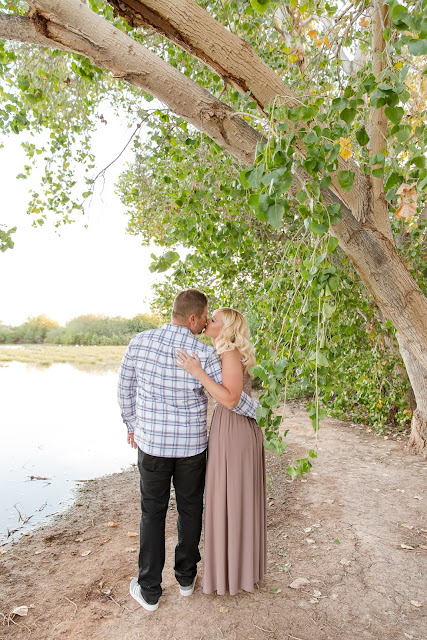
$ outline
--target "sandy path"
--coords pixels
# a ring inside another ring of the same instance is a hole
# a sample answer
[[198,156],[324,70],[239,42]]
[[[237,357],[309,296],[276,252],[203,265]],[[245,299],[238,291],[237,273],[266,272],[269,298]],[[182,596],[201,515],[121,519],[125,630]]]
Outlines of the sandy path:
[[[176,514],[173,500],[167,518],[167,556],[161,605],[156,613],[147,613],[128,596],[129,581],[136,573],[138,539],[127,534],[139,531],[138,470],[101,478],[86,484],[76,505],[43,530],[8,546],[0,558],[0,610],[6,617],[0,629],[0,638],[124,640],[220,640],[254,640],[270,638],[278,640],[427,640],[427,466],[421,459],[408,455],[401,442],[384,441],[360,428],[329,419],[323,423],[319,439],[320,454],[309,477],[290,483],[285,470],[291,456],[295,458],[313,446],[314,436],[303,408],[291,407],[286,421],[291,446],[280,461],[268,452],[269,497],[268,518],[268,577],[253,594],[241,593],[234,597],[203,596],[199,584],[192,598],[180,598],[173,574],[173,551],[176,539]],[[27,617],[8,622],[7,614],[19,605],[33,605]],[[311,581],[297,590],[288,587],[297,577]],[[109,520],[118,526],[107,527]]]

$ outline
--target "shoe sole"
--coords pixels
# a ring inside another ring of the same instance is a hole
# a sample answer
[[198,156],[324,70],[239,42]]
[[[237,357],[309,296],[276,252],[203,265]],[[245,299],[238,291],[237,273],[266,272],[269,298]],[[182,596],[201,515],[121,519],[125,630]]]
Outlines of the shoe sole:
[[183,590],[183,589],[180,585],[180,594],[185,597],[187,596],[191,596],[194,592],[197,575],[193,582],[192,587],[190,590]]
[[158,609],[159,603],[154,604],[150,604],[145,601],[142,597],[138,597],[138,595],[131,590],[133,589],[135,590],[138,585],[138,582],[136,578],[135,578],[131,581],[129,590],[131,597],[133,597],[136,602],[146,610],[149,611],[154,611]]

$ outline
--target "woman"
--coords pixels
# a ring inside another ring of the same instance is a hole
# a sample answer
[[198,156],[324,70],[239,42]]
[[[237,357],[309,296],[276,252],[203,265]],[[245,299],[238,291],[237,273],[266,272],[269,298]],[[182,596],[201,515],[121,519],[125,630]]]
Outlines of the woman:
[[227,308],[217,309],[207,323],[205,334],[212,339],[222,362],[222,385],[215,383],[204,371],[196,354],[192,357],[184,351],[177,351],[177,364],[197,378],[217,402],[212,419],[209,440],[205,496],[204,559],[203,592],[207,594],[217,591],[220,596],[228,592],[234,596],[240,588],[253,593],[255,583],[264,578],[266,567],[266,505],[265,464],[262,432],[255,420],[232,412],[239,401],[242,391],[251,394],[251,381],[249,370],[255,363],[254,350],[249,338],[249,329],[243,316],[237,311]]

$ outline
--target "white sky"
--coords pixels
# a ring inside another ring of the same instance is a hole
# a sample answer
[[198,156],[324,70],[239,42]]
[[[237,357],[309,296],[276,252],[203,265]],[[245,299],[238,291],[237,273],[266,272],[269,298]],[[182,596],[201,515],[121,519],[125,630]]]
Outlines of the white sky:
[[[160,253],[155,247],[142,247],[140,238],[125,234],[127,220],[123,206],[114,191],[114,185],[126,162],[132,160],[131,145],[107,173],[105,186],[101,196],[101,179],[96,194],[86,212],[76,223],[62,227],[58,233],[47,225],[36,229],[31,226],[32,218],[26,214],[26,206],[29,199],[28,190],[32,187],[38,189],[37,177],[17,181],[16,176],[27,162],[20,146],[23,136],[11,136],[6,139],[4,148],[0,150],[0,181],[1,185],[0,222],[9,226],[18,226],[18,230],[13,236],[15,247],[0,254],[0,323],[16,325],[21,324],[29,316],[35,316],[43,313],[62,324],[77,315],[90,313],[130,317],[142,312],[149,312],[150,286],[162,276],[149,273],[150,255],[153,251]],[[97,171],[103,168],[120,153],[133,132],[113,116],[107,114],[108,125],[101,125],[93,141]],[[86,191],[83,180],[78,193]]]

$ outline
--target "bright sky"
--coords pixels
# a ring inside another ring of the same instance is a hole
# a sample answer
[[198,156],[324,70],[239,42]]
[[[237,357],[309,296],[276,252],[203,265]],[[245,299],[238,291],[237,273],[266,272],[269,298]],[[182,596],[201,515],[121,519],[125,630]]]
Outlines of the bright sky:
[[[18,231],[14,234],[15,248],[0,254],[0,323],[16,325],[21,324],[28,317],[44,313],[61,324],[78,315],[88,313],[130,317],[142,312],[149,312],[150,287],[161,276],[149,273],[150,254],[157,249],[141,246],[141,239],[125,234],[127,220],[123,206],[114,191],[114,185],[125,163],[132,160],[131,146],[107,172],[104,190],[101,195],[101,182],[86,214],[74,224],[61,227],[60,235],[47,225],[36,229],[31,226],[32,219],[26,213],[26,206],[29,198],[28,189],[37,187],[37,177],[17,181],[16,176],[27,162],[20,146],[23,136],[14,136],[6,139],[4,148],[0,150],[1,199],[0,222],[9,226],[18,226]],[[93,142],[97,171],[109,164],[121,151],[133,132],[109,113],[107,126],[101,124]],[[80,192],[87,190],[82,181]]]

